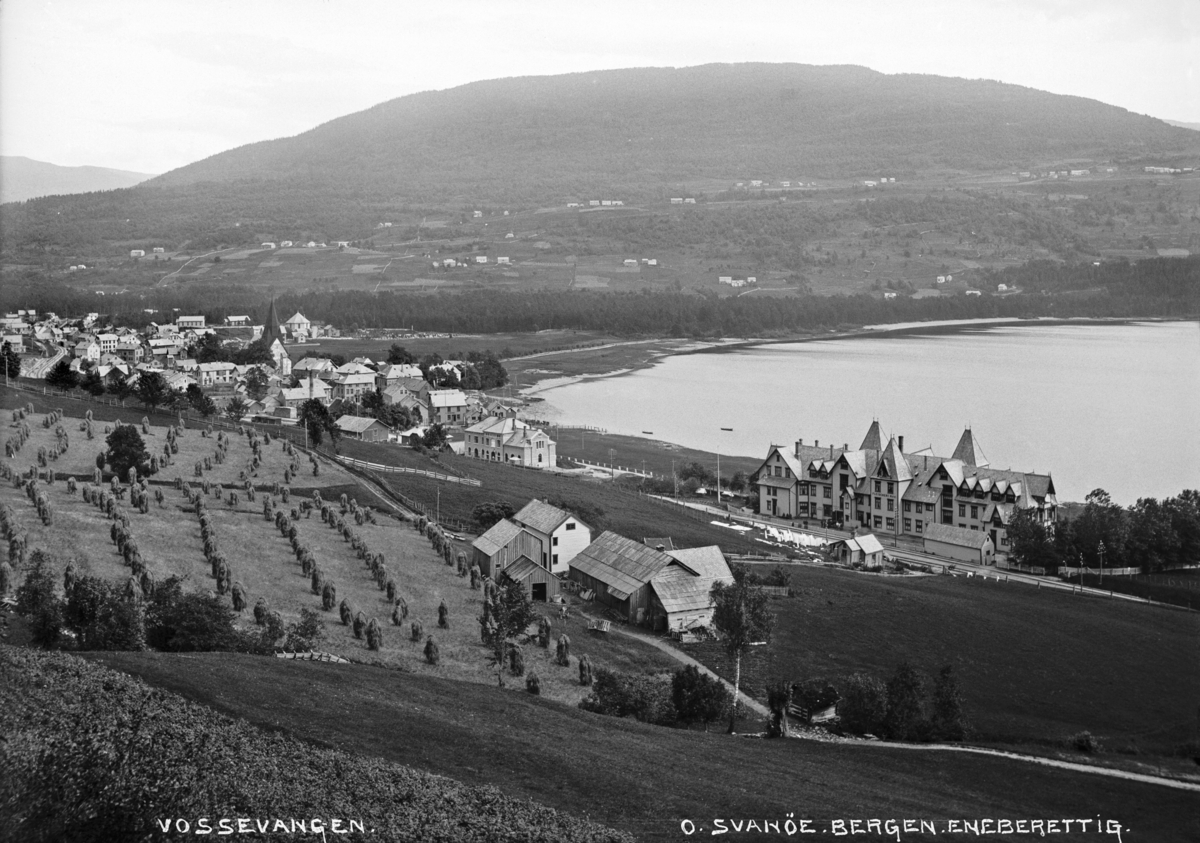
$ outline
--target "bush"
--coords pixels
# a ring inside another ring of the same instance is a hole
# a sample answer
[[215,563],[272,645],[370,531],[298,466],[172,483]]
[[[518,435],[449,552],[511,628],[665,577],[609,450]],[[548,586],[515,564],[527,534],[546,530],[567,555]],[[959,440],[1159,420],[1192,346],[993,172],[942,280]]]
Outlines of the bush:
[[604,668],[598,668],[595,673],[592,693],[578,704],[583,710],[605,715],[619,717],[632,716],[641,721],[661,725],[671,725],[679,718],[671,699],[671,684],[655,677],[623,674]]
[[935,681],[933,692],[930,731],[932,740],[958,741],[964,740],[971,730],[963,710],[962,699],[952,666],[948,665],[943,667]]
[[924,740],[928,738],[929,724],[925,712],[925,702],[926,684],[925,679],[909,662],[904,662],[898,667],[896,672],[887,684],[887,706],[884,722],[884,733],[890,739],[903,741]]
[[55,593],[55,576],[53,570],[53,559],[38,548],[30,554],[31,569],[26,573],[24,583],[16,590],[17,612],[28,620],[33,642],[47,648],[55,647],[60,641],[64,627],[63,608]]
[[888,708],[887,687],[877,678],[863,674],[855,674],[843,682],[842,695],[837,704],[837,712],[843,728],[849,732],[862,735],[879,735],[883,731],[884,721]]
[[288,626],[284,648],[288,650],[304,652],[316,649],[325,638],[324,622],[320,614],[316,610],[307,607],[300,609],[300,620]]
[[686,723],[702,722],[707,732],[710,723],[720,719],[727,715],[731,701],[731,695],[724,683],[702,672],[695,665],[688,665],[675,673],[672,678],[671,688],[672,702],[680,719]]
[[1091,754],[1098,752],[1100,749],[1100,745],[1096,738],[1088,731],[1082,731],[1071,736],[1067,741],[1070,747],[1079,752]]
[[146,628],[146,642],[154,649],[171,652],[216,651],[247,651],[256,649],[255,642],[242,635],[235,627],[236,613],[225,602],[210,594],[186,593],[182,590],[182,581],[177,577],[170,577],[159,585],[154,598],[147,607]]

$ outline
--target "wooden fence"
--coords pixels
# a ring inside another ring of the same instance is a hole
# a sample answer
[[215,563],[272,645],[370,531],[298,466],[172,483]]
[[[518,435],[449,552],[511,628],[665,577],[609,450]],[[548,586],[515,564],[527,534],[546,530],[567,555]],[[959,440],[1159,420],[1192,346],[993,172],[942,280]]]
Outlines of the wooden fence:
[[338,455],[333,458],[341,464],[375,472],[398,473],[423,476],[445,482],[455,483],[477,487],[482,486],[482,482],[476,479],[456,476],[407,467],[379,464]]

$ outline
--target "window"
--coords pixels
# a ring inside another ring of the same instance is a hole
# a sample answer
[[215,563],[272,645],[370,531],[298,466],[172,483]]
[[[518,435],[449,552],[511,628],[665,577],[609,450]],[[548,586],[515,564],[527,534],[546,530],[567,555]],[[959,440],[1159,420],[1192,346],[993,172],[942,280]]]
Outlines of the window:
[[558,536],[554,536],[553,538],[552,536],[552,546],[558,546],[559,540]]
[[781,468],[778,466],[773,466],[773,476],[777,477],[781,477]]
[[1002,534],[1000,537],[1000,542],[1001,546],[1007,546],[1009,544],[1007,535]]
[[904,512],[911,512],[911,502],[905,500],[902,504],[902,508]]
[[878,529],[882,527],[882,518],[879,516],[874,516],[874,527]]
[[882,509],[881,497],[874,497],[874,509]]
[[574,530],[576,528],[576,524],[573,522],[568,522],[565,527],[566,530],[571,531],[569,530]]
[[877,480],[874,483],[874,492],[878,493],[882,491],[882,486],[881,481]]
[[832,515],[832,506],[827,504],[823,506],[823,513],[826,518]]
[[918,518],[915,525],[917,533],[921,533],[923,529],[923,522]]
[[978,518],[978,505],[971,505],[971,516],[974,520]]
[[926,512],[931,513],[934,511],[934,504],[931,502],[925,504],[925,508]]
[[790,468],[786,468],[784,469],[785,475],[785,477],[789,479],[792,478],[792,474],[790,470]]
[[894,494],[894,489],[895,485],[894,482],[887,482],[887,493],[890,495]]
[[886,518],[886,528],[890,530],[894,530],[895,526],[895,518]]
[[966,508],[965,504],[959,504],[958,513],[960,517],[965,517],[966,512]]
[[802,515],[808,515],[809,509],[809,503],[803,502],[799,504],[799,513]]
[[552,564],[556,565],[558,562],[558,554],[554,554],[552,558]]
[[888,512],[894,511],[894,500],[888,497],[886,504],[886,508]]

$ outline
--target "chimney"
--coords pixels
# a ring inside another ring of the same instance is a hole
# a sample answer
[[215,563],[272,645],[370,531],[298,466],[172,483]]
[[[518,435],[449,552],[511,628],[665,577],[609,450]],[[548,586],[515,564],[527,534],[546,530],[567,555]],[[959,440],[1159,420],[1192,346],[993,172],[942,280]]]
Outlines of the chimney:
[[829,454],[831,461],[834,457],[834,447],[832,443],[831,443],[829,447]]
[[844,453],[849,451],[848,443],[844,443],[843,448]]
[[814,447],[819,447],[819,440],[814,440]]
[[904,439],[903,434],[897,437],[898,444],[898,448],[901,453],[903,453],[904,447]]
[[800,452],[803,445],[803,439],[797,439],[795,446],[795,454],[796,458],[800,458]]

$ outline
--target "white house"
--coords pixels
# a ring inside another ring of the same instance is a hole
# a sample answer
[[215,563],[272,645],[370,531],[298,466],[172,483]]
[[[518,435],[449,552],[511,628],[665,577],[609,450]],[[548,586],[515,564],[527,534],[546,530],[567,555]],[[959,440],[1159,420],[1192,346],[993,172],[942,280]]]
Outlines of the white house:
[[591,528],[571,513],[536,499],[526,504],[511,520],[524,528],[542,543],[542,559],[533,561],[557,575],[567,574],[571,562],[577,554],[591,544]]
[[502,417],[490,416],[465,429],[464,455],[476,459],[508,463],[536,468],[547,468],[556,466],[556,444],[544,430],[529,425],[513,417],[507,416]]
[[145,251],[142,249],[135,249],[130,251],[130,258],[139,258],[145,256]]
[[198,369],[200,387],[205,388],[220,385],[228,385],[233,383],[236,375],[236,366],[229,362],[213,362],[199,364]]
[[177,317],[175,325],[177,330],[193,330],[205,328],[205,316],[183,316]]
[[284,327],[290,335],[298,337],[307,337],[311,331],[311,322],[298,311],[293,316],[284,323]]

